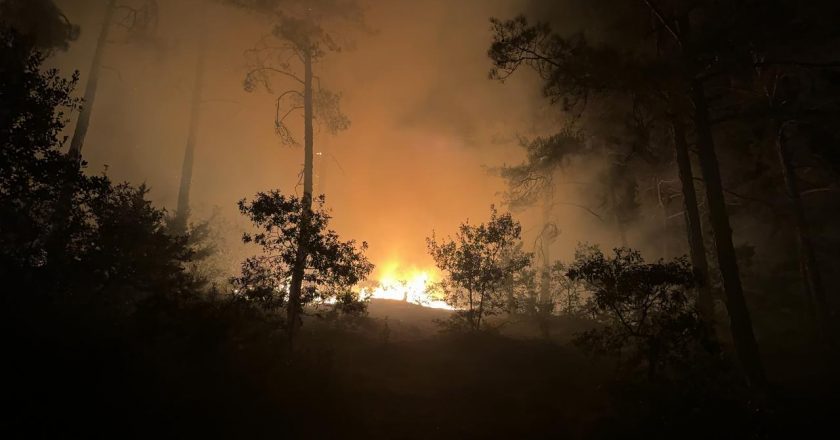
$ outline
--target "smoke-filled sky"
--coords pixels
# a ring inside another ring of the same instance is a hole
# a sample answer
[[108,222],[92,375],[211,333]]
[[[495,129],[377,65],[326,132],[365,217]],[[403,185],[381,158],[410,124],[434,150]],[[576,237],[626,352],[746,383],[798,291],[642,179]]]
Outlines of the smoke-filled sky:
[[[334,226],[344,237],[369,241],[371,260],[380,265],[399,263],[408,266],[431,267],[424,240],[433,230],[447,234],[468,217],[478,223],[489,216],[489,204],[500,204],[504,182],[486,169],[522,159],[515,136],[548,132],[560,117],[540,95],[539,82],[525,70],[505,84],[489,80],[490,16],[509,18],[525,10],[525,1],[481,0],[380,0],[367,2],[366,20],[369,30],[347,34],[356,47],[326,57],[315,69],[324,86],[343,94],[342,108],[352,121],[350,129],[335,136],[316,131],[315,151],[324,153],[316,161],[316,192],[324,192],[334,215]],[[150,185],[152,201],[172,209],[176,201],[200,36],[206,31],[209,50],[191,199],[197,216],[208,216],[213,207],[220,207],[225,218],[241,230],[246,225],[235,209],[235,201],[275,187],[285,192],[301,191],[297,184],[303,156],[302,146],[284,146],[273,132],[274,97],[262,88],[248,94],[241,86],[248,66],[244,52],[271,30],[269,20],[206,0],[160,0],[159,23],[152,37],[130,40],[115,29],[108,47],[90,129],[83,153],[93,174],[106,169],[111,178]],[[57,0],[70,20],[81,26],[81,38],[66,52],[57,54],[54,62],[66,72],[81,70],[80,94],[104,14],[105,0]],[[561,220],[561,246],[570,250],[582,237],[576,230],[593,220],[574,208],[559,208],[555,213]],[[290,118],[291,127],[301,133],[302,116]],[[273,84],[275,93],[285,88],[281,77]],[[537,228],[525,222],[526,232]]]

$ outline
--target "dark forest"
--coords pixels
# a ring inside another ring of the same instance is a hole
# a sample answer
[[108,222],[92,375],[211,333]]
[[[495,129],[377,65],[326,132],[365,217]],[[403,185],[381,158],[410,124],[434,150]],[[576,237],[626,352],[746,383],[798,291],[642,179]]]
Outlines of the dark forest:
[[832,436],[840,406],[840,81],[840,2],[831,0],[51,0],[0,0],[0,256],[3,413],[0,428],[3,438],[266,438],[369,439],[694,438],[770,439]]

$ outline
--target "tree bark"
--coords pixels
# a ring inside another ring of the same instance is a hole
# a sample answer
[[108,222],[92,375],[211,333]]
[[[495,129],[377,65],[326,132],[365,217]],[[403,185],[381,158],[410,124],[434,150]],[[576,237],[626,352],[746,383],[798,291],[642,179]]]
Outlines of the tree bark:
[[810,232],[799,190],[796,176],[787,142],[786,129],[786,124],[777,124],[777,148],[787,195],[789,200],[794,222],[794,228],[798,243],[801,275],[808,295],[806,300],[818,330],[822,337],[829,337],[828,329],[830,317],[829,309],[816,255],[810,237]]
[[543,203],[543,209],[542,213],[544,226],[543,235],[541,242],[541,253],[543,258],[541,272],[540,289],[537,307],[537,318],[540,331],[547,340],[550,336],[550,331],[548,323],[549,316],[551,315],[553,304],[551,297],[551,272],[550,267],[551,263],[550,248],[551,243],[546,235],[549,230],[548,228],[551,222],[552,193],[547,188]]
[[201,113],[204,77],[206,52],[206,35],[202,35],[196,68],[195,80],[191,104],[191,110],[187,141],[183,160],[177,207],[173,224],[173,228],[177,234],[186,234],[190,211],[190,195],[192,175],[194,163],[194,154],[197,134]]
[[730,325],[737,356],[751,385],[762,388],[766,385],[765,373],[754,334],[750,315],[743,292],[735,250],[732,239],[732,232],[726,207],[718,161],[716,155],[708,108],[703,85],[699,80],[693,79],[690,84],[690,93],[694,108],[694,119],[697,135],[697,147],[700,166],[706,188],[706,194],[710,220],[713,229],[715,245],[726,298],[726,303],[730,321]]
[[689,150],[682,121],[675,117],[672,121],[675,153],[684,205],[684,216],[693,270],[698,286],[698,310],[703,318],[708,322],[713,322],[713,303],[709,281],[709,272],[705,246],[703,239],[701,222]]
[[486,294],[487,293],[481,293],[480,296],[478,309],[477,316],[474,329],[475,331],[479,331],[481,327],[481,322],[483,315],[483,307]]
[[45,246],[50,261],[57,261],[63,258],[68,236],[68,224],[70,220],[73,202],[73,197],[78,184],[78,178],[82,159],[81,152],[89,125],[93,104],[95,99],[102,59],[106,45],[112,19],[116,6],[116,0],[108,0],[106,7],[103,24],[97,42],[86,85],[83,104],[77,120],[76,125],[67,155],[72,161],[71,169],[67,170],[66,180],[62,183],[62,187],[51,220],[53,227],[47,238]]
[[314,159],[318,161],[318,172],[316,176],[314,176],[317,180],[318,189],[317,194],[327,194],[327,158],[329,153],[326,139],[322,139],[322,141],[319,145],[319,151]]
[[515,293],[515,283],[513,275],[507,275],[503,284],[505,289],[506,299],[506,308],[509,315],[514,315],[517,311]]
[[468,319],[471,329],[476,329],[475,322],[475,315],[474,304],[473,291],[471,287],[468,290]]
[[105,13],[104,21],[98,39],[91,66],[88,75],[88,79],[85,90],[83,107],[78,117],[68,153],[68,156],[78,161],[81,161],[81,151],[85,140],[89,125],[98,85],[99,75],[101,68],[102,60],[107,43],[107,39],[109,34],[111,21],[116,7],[116,0],[108,0]]
[[607,195],[613,214],[616,227],[622,247],[628,247],[626,228],[625,224],[620,211],[619,202],[616,192],[616,185],[618,184],[618,180],[615,175],[617,172],[617,165],[613,165],[608,171],[609,173],[608,184],[609,186]]
[[657,203],[660,209],[661,231],[661,257],[668,260],[671,253],[670,250],[669,224],[668,225],[669,216],[668,207],[663,199],[662,184],[664,181],[658,174],[653,177],[653,182],[656,189],[657,197]]
[[287,306],[288,335],[291,348],[300,322],[302,284],[309,250],[308,245],[310,233],[310,224],[312,213],[313,167],[313,116],[312,61],[311,50],[303,50],[304,66],[305,71],[304,82],[304,188],[302,202],[302,210],[298,238],[298,247],[289,292],[289,298]]
[[541,305],[546,303],[549,300],[551,287],[550,268],[550,243],[546,234],[551,223],[551,209],[552,201],[551,192],[547,189],[544,196],[542,213],[544,229],[540,243],[541,247],[540,251],[542,256],[542,262],[541,277],[539,301]]
[[678,28],[674,27],[661,11],[650,0],[645,0],[646,5],[679,45],[683,61],[688,69],[688,90],[691,101],[694,105],[694,120],[696,132],[698,156],[702,175],[705,183],[710,222],[712,226],[718,263],[722,278],[731,330],[737,356],[750,385],[760,389],[766,388],[766,377],[754,333],[748,308],[744,297],[736,255],[732,239],[732,231],[730,226],[715,148],[708,107],[703,84],[693,73],[699,71],[691,42],[691,22],[688,16],[684,15],[677,18]]

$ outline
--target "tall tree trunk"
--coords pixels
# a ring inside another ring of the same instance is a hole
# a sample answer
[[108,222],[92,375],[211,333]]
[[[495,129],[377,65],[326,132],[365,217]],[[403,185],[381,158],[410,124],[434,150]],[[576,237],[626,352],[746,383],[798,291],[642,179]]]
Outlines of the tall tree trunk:
[[45,247],[50,262],[56,262],[64,258],[65,250],[68,239],[68,229],[73,203],[73,197],[78,184],[77,178],[82,158],[81,151],[89,124],[97,87],[103,54],[106,46],[112,18],[116,7],[116,0],[108,0],[106,7],[104,19],[91,65],[86,86],[83,105],[77,120],[67,157],[71,159],[73,164],[66,172],[65,179],[62,183],[62,187],[52,215],[51,223],[53,227],[46,240]]
[[471,328],[475,330],[475,315],[474,304],[473,291],[471,287],[468,290],[468,320]]
[[698,309],[701,315],[707,322],[711,322],[713,318],[713,303],[709,279],[709,272],[705,246],[702,233],[702,227],[694,181],[693,172],[683,122],[676,117],[672,121],[675,153],[684,204],[684,215],[693,271],[698,284]]
[[[702,175],[705,183],[710,222],[712,226],[718,263],[721,274],[735,350],[750,385],[762,389],[766,387],[766,377],[754,333],[749,312],[743,292],[725,200],[704,87],[701,81],[691,73],[688,82],[688,90],[691,101],[694,105],[694,121],[696,130],[698,155]],[[679,26],[676,30],[662,12],[649,0],[644,1],[653,14],[671,34],[680,47],[683,59],[689,72],[699,71],[691,42],[691,21],[687,15],[679,16],[676,20]]]
[[830,315],[824,287],[814,249],[810,237],[809,227],[802,202],[795,171],[792,163],[790,150],[787,143],[786,124],[777,124],[777,148],[786,190],[790,203],[799,250],[800,268],[808,296],[807,300],[818,330],[823,337],[829,337],[828,330]]
[[309,250],[308,245],[310,233],[310,223],[312,212],[313,168],[313,118],[312,59],[311,52],[308,48],[303,54],[305,74],[304,79],[304,121],[305,125],[304,140],[304,191],[302,201],[302,209],[296,257],[289,292],[289,298],[287,307],[288,335],[291,347],[300,321],[302,284]]
[[726,298],[727,308],[730,320],[730,326],[738,358],[751,385],[762,388],[767,384],[757,343],[754,334],[749,311],[744,297],[735,250],[732,239],[732,232],[726,207],[718,161],[716,155],[708,108],[703,85],[699,80],[693,79],[690,85],[691,98],[694,105],[694,121],[696,126],[698,154],[701,170],[705,184],[710,220],[713,229],[716,250]]
[[98,39],[91,66],[88,74],[88,78],[85,90],[83,107],[78,117],[68,153],[68,156],[78,161],[81,161],[81,151],[85,140],[89,125],[97,90],[99,76],[101,68],[102,60],[107,43],[110,27],[116,4],[116,0],[108,0],[103,23]]
[[607,191],[608,201],[612,210],[616,228],[619,235],[620,242],[622,247],[628,247],[626,227],[620,211],[619,202],[616,192],[616,186],[618,183],[616,176],[618,165],[613,165],[608,171],[609,172],[608,183],[608,187]]
[[477,314],[477,318],[475,321],[475,325],[474,329],[475,331],[479,331],[481,327],[481,323],[483,315],[483,309],[485,297],[485,295],[483,292],[480,296],[478,310]]
[[[541,242],[541,252],[543,259],[541,273],[540,290],[537,307],[538,319],[540,330],[545,338],[550,338],[550,330],[548,324],[548,319],[551,313],[553,304],[550,297],[551,292],[550,251],[550,242],[547,236],[551,222],[552,193],[547,189],[543,202],[543,209],[542,213],[544,226],[543,235]],[[551,229],[552,234],[555,230]]]
[[[504,290],[505,296],[505,306],[507,311],[509,315],[514,315],[517,311],[517,304],[515,296],[515,291],[516,285],[513,273],[507,273],[502,284]],[[505,264],[509,261],[505,259]]]
[[504,285],[506,297],[506,309],[509,315],[514,315],[517,311],[515,293],[515,285],[514,280],[512,274],[505,277]]
[[181,178],[178,198],[178,202],[173,225],[175,232],[181,234],[186,233],[190,212],[190,196],[191,184],[194,162],[194,154],[197,134],[201,113],[204,77],[206,52],[206,35],[202,34],[196,67],[195,80],[192,97],[190,119],[187,139],[182,166]]
[[327,143],[325,139],[322,139],[322,141],[319,145],[319,152],[317,153],[318,171],[317,176],[318,194],[327,194],[327,157],[329,153]]
[[551,287],[550,282],[550,243],[547,236],[551,222],[551,209],[552,199],[550,191],[546,190],[546,193],[544,197],[542,214],[544,227],[541,242],[542,267],[539,302],[543,304],[548,301]]
[[668,207],[663,199],[662,186],[663,181],[658,174],[653,177],[653,182],[656,189],[657,197],[657,203],[660,209],[661,221],[661,257],[668,260],[670,253],[669,226],[668,222],[669,216]]

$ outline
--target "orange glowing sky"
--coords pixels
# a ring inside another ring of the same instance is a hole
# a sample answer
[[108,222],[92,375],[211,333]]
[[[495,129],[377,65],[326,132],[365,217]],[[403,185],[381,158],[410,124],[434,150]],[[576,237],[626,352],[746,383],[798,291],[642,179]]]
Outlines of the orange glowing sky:
[[[379,279],[389,265],[428,269],[433,265],[425,250],[425,238],[434,230],[448,235],[466,218],[483,221],[491,203],[499,204],[503,182],[485,169],[520,159],[514,136],[542,132],[557,120],[540,95],[538,84],[525,75],[504,85],[486,78],[490,64],[486,54],[490,39],[489,16],[512,17],[521,9],[521,1],[484,0],[448,1],[381,0],[368,2],[367,21],[373,32],[354,34],[355,49],[331,56],[316,68],[325,86],[343,92],[343,109],[353,122],[349,130],[334,136],[316,132],[315,149],[323,153],[323,163],[316,163],[316,192],[324,192],[334,215],[334,227],[345,237],[369,242],[369,258],[380,266]],[[157,48],[120,43],[110,46],[84,154],[92,172],[106,170],[111,177],[149,184],[154,202],[172,208],[176,200],[196,54],[196,29],[189,18],[199,0],[162,0]],[[249,94],[241,90],[245,67],[244,51],[269,29],[269,24],[243,13],[215,5],[209,10],[210,46],[204,108],[196,155],[192,199],[196,215],[206,215],[217,205],[233,229],[246,227],[235,209],[235,201],[272,188],[295,192],[303,149],[281,145],[273,131],[273,97],[262,90]],[[54,62],[63,69],[81,69],[84,82],[103,8],[100,0],[59,0],[69,18],[82,26],[82,38],[66,53],[58,54]],[[575,212],[567,217],[587,220]]]

